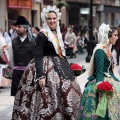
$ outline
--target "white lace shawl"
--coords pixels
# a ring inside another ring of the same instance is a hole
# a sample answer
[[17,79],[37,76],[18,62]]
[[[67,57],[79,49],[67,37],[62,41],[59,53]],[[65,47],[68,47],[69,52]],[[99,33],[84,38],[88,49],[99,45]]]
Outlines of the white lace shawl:
[[[102,49],[102,46],[104,46],[108,45],[109,41],[108,34],[110,30],[111,30],[109,25],[107,25],[104,23],[102,23],[99,28],[98,37],[98,41],[99,45],[98,43],[97,45],[94,49],[90,62],[90,68],[88,74],[90,76],[93,74],[94,70],[94,55],[96,50],[98,49]],[[110,45],[110,50],[112,46],[113,45]]]
[[47,32],[48,36],[48,40],[53,43],[53,45],[57,54],[58,54],[58,46],[56,42],[55,38],[52,32],[47,24],[46,19],[46,15],[50,12],[48,11],[53,11],[57,14],[57,18],[58,20],[56,29],[57,33],[58,41],[59,41],[59,45],[61,48],[62,55],[65,56],[65,52],[64,45],[61,32],[60,31],[59,21],[61,18],[61,13],[60,13],[58,8],[55,6],[51,7],[53,6],[49,6],[46,8],[44,8],[41,14],[41,17],[44,23],[43,24],[43,31]]

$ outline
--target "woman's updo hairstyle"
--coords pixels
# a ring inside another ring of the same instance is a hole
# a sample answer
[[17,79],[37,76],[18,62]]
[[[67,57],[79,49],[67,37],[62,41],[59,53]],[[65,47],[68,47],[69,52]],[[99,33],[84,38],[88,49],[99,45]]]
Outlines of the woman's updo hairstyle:
[[111,38],[114,31],[119,29],[116,28],[118,27],[112,27],[114,26],[110,27],[109,33],[108,34],[108,38]]
[[47,19],[49,14],[51,13],[55,13],[57,17],[57,13],[54,11],[50,10],[46,15],[46,19]]
[[56,15],[57,16],[56,12],[51,10],[47,13],[55,13]]

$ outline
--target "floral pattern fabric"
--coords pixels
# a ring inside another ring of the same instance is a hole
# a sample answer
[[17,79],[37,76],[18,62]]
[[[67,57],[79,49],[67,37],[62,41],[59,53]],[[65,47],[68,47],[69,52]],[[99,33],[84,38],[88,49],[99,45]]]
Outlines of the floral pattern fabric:
[[[78,120],[120,120],[120,82],[114,75],[113,70],[114,66],[114,62],[112,58],[112,55],[108,50],[104,49],[102,50],[96,50],[97,53],[94,55],[100,56],[100,57],[96,59],[99,59],[98,61],[95,65],[95,67],[99,65],[99,68],[94,71],[93,75],[88,78],[89,81],[88,82],[85,87],[85,89],[81,98],[80,105],[80,119]],[[107,96],[108,100],[108,102],[106,114],[104,118],[95,115],[96,110],[99,100],[99,95],[97,91],[96,90],[96,85],[103,81],[106,81],[110,82],[113,87],[113,95],[111,96]],[[97,78],[101,79],[102,81],[98,82],[97,83]],[[102,73],[98,76],[97,73],[101,73],[100,72]],[[102,59],[100,59],[99,58],[101,57],[102,55]],[[103,54],[103,52],[104,50],[105,54]],[[104,78],[102,77],[101,76],[101,75],[105,77]],[[103,68],[103,71],[100,69]],[[109,72],[104,72],[107,71]]]
[[95,112],[97,103],[97,97],[96,93],[97,95],[96,88],[96,81],[94,78],[94,80],[87,83],[86,86],[87,86],[84,91],[80,102],[80,119],[78,120],[97,120],[97,116],[95,116]]
[[120,82],[113,80],[115,79],[110,78],[105,80],[108,81],[112,84],[112,85],[114,89],[113,95],[112,96],[108,96],[108,115],[111,119],[112,120],[120,120]]
[[84,91],[83,95],[81,99],[80,106],[80,112],[81,116],[79,120],[120,120],[120,82],[115,81],[112,77],[106,77],[105,80],[106,81],[110,82],[112,85],[114,89],[113,95],[111,96],[107,96],[108,100],[108,105],[107,112],[105,118],[102,118],[95,115],[96,107],[97,109],[98,99],[98,94],[96,90],[96,80],[90,81],[87,85],[86,89]]
[[41,89],[38,84],[34,82],[35,72],[35,64],[34,59],[31,61],[23,75],[19,85],[17,94],[16,95],[13,109],[12,120],[77,120],[79,116],[79,108],[80,103],[79,103],[81,96],[80,88],[74,76],[74,73],[70,70],[69,65],[66,61],[65,59],[55,56],[57,57],[47,57],[47,56],[43,58],[43,67],[46,77],[46,85],[44,89]]

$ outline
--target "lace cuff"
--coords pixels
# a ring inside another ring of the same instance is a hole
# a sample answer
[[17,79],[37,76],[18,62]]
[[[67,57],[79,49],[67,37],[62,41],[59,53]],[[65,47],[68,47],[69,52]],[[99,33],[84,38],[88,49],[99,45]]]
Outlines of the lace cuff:
[[42,76],[36,79],[35,77],[34,82],[36,82],[46,77],[44,76]]

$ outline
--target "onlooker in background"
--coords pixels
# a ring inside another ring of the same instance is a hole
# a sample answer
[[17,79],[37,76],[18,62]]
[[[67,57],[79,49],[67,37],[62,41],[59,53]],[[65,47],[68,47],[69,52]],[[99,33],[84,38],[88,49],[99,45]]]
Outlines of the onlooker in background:
[[83,34],[82,39],[84,43],[84,49],[87,49],[87,45],[89,40],[89,32],[87,30],[85,33],[81,33]]
[[65,36],[67,32],[67,26],[66,28],[65,24],[61,24],[61,30],[63,41],[65,41]]
[[77,40],[77,44],[78,54],[83,54],[84,52],[84,39],[83,41],[81,32],[78,32],[76,39]]
[[40,29],[36,26],[34,27],[32,27],[33,36],[36,37],[40,31]]
[[7,49],[2,46],[7,46],[7,44],[3,36],[3,31],[4,30],[0,29],[0,88],[3,87],[4,87],[5,83],[7,84],[11,84],[9,83],[11,82],[6,80],[5,82],[5,79],[3,77],[3,69],[6,68],[6,63],[8,63],[9,59],[8,53]]
[[93,42],[98,43],[98,35],[97,37],[98,32],[94,30],[93,33]]
[[5,30],[3,34],[4,39],[5,39],[7,44],[9,44],[11,41],[11,39],[7,31]]
[[61,34],[62,33],[63,33],[65,25],[63,22],[60,27]]
[[16,95],[18,85],[23,73],[31,59],[32,59],[36,56],[34,56],[35,54],[35,50],[34,52],[35,48],[34,49],[35,41],[35,37],[32,36],[32,31],[29,25],[29,23],[25,17],[23,16],[19,16],[16,23],[15,22],[16,27],[16,31],[18,36],[12,40],[12,44],[13,45],[9,46],[9,52],[11,56],[10,59],[11,57],[11,64],[12,62],[14,67],[13,69],[12,82],[11,91],[11,95],[14,96]]
[[74,32],[73,33],[73,28],[68,28],[68,30],[65,36],[65,46],[66,44],[68,49],[66,49],[66,54],[69,50],[70,56],[70,58],[76,57],[76,56],[73,50],[75,46],[75,42],[76,36]]
[[15,21],[12,21],[10,24],[10,28],[9,33],[12,41],[16,36],[17,38],[16,28]]

